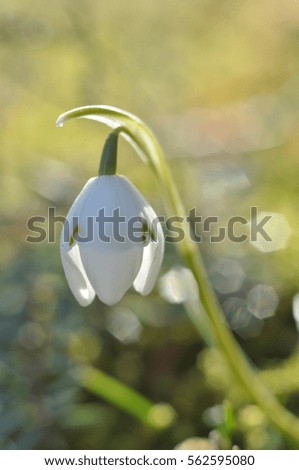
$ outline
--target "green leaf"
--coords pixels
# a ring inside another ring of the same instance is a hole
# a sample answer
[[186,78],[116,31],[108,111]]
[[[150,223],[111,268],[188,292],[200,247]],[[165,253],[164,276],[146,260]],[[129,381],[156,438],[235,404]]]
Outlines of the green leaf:
[[140,421],[154,429],[159,430],[167,428],[173,424],[176,416],[175,412],[171,406],[167,404],[154,404],[139,393],[133,390],[116,379],[99,370],[89,366],[83,366],[75,370],[72,374],[76,381],[87,390],[91,393],[103,399],[121,410],[126,412]]

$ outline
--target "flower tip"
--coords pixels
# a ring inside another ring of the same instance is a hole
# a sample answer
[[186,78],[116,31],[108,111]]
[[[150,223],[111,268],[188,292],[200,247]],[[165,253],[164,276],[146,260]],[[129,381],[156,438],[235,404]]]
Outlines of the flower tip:
[[120,296],[115,294],[113,295],[109,295],[109,293],[105,292],[106,293],[101,293],[101,295],[98,295],[98,299],[99,298],[101,302],[110,307],[120,302],[124,296],[124,294],[123,294]]
[[63,127],[63,119],[62,121],[61,117],[60,115],[56,121],[55,126],[58,127]]

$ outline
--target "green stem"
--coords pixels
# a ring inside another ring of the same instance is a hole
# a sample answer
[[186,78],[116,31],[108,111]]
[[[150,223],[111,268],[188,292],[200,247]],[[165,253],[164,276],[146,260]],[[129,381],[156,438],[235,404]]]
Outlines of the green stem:
[[140,394],[118,380],[108,375],[102,371],[89,366],[81,366],[72,371],[72,375],[79,384],[91,393],[103,399],[147,425],[156,430],[162,430],[171,426],[176,418],[175,412],[171,405],[162,403],[155,404]]
[[117,160],[118,140],[119,134],[123,132],[125,135],[127,132],[126,127],[120,126],[108,135],[108,136],[104,144],[101,157],[99,169],[99,176],[108,175],[115,175],[117,168]]
[[[201,304],[207,315],[212,338],[226,359],[235,378],[255,403],[259,405],[271,423],[284,435],[299,446],[299,419],[282,406],[253,369],[227,325],[225,318],[214,292],[211,288],[203,261],[197,245],[187,236],[189,229],[186,219],[186,213],[174,181],[161,148],[155,137],[148,127],[137,117],[123,110],[107,106],[89,106],[69,111],[58,117],[57,125],[62,126],[65,121],[75,118],[85,118],[95,120],[116,128],[122,126],[121,131],[143,158],[145,156],[155,174],[160,185],[163,198],[170,215],[177,215],[183,218],[184,240],[176,245],[181,256],[195,277],[199,291]],[[197,329],[199,323],[194,314],[189,317]]]
[[[255,370],[251,366],[231,331],[227,326],[226,320],[214,292],[211,288],[206,271],[199,249],[191,239],[185,236],[189,233],[188,226],[184,227],[185,238],[181,243],[177,244],[177,248],[186,265],[192,272],[196,280],[198,286],[201,303],[209,319],[214,339],[218,347],[224,354],[231,370],[241,386],[246,389],[247,393],[255,403],[259,405],[267,417],[285,436],[298,445],[299,443],[299,419],[290,412],[284,407],[280,403],[270,391],[259,377]],[[156,168],[156,173],[167,197],[168,205],[171,210],[170,214],[174,214],[182,216],[186,221],[185,212],[174,181],[164,158],[161,150],[159,150],[162,171]],[[194,319],[189,318],[195,323]]]
[[100,176],[107,175],[115,175],[117,167],[117,152],[118,140],[119,132],[114,131],[110,134],[106,140],[104,145],[100,162],[99,173]]

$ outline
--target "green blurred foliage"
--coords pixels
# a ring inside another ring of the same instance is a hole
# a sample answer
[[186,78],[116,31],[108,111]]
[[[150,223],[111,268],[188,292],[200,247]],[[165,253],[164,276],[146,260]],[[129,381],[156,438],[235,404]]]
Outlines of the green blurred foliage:
[[[27,243],[27,219],[34,215],[47,216],[48,207],[54,207],[63,216],[87,179],[95,174],[107,129],[82,121],[70,123],[63,131],[54,127],[56,117],[63,111],[86,104],[107,104],[126,109],[140,116],[153,128],[165,150],[187,208],[195,207],[200,215],[218,215],[224,225],[233,214],[248,217],[250,206],[282,216],[275,227],[278,243],[270,252],[264,252],[249,243],[210,244],[207,240],[201,246],[211,278],[231,325],[242,345],[273,390],[291,410],[299,412],[299,372],[297,348],[296,309],[292,315],[292,300],[299,287],[298,260],[298,136],[299,34],[299,3],[295,1],[191,0],[138,1],[46,0],[11,0],[0,4],[1,209],[0,366],[1,387],[0,446],[5,449],[170,449],[189,438],[199,446],[280,449],[288,445],[269,425],[260,410],[247,402],[246,391],[237,389],[219,353],[207,348],[187,319],[181,301],[172,299],[160,283],[149,297],[142,298],[132,291],[114,309],[97,302],[85,309],[80,308],[69,292],[60,263],[58,243]],[[169,403],[175,409],[177,418],[167,431],[153,429],[82,388],[72,372],[81,365],[97,367],[142,394],[154,403]],[[165,212],[153,176],[125,142],[120,145],[119,172],[126,174],[143,193],[161,215]],[[167,245],[162,275],[181,263],[173,247]],[[248,311],[249,297],[255,306]]]

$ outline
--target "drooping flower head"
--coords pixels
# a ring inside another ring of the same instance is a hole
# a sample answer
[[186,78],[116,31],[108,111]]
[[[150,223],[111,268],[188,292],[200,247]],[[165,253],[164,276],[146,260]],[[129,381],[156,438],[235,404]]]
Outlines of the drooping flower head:
[[162,263],[164,251],[164,238],[161,225],[153,209],[140,193],[126,177],[115,175],[116,165],[118,132],[113,132],[108,138],[104,147],[102,157],[100,169],[100,176],[92,178],[88,181],[72,205],[66,218],[61,235],[60,248],[62,263],[69,286],[77,301],[83,306],[90,305],[96,294],[101,301],[108,305],[112,305],[120,301],[132,284],[137,292],[146,295],[152,290]]

